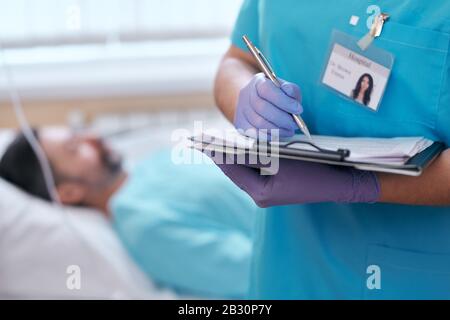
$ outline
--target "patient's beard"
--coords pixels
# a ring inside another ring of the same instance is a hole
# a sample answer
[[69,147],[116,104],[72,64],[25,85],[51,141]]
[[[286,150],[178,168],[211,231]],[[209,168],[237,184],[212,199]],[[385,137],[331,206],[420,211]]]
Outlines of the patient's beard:
[[108,179],[109,183],[104,185],[98,192],[94,192],[90,193],[86,200],[85,205],[99,210],[108,218],[112,217],[111,216],[109,205],[111,199],[114,195],[124,184],[127,178],[127,174],[124,170],[120,170],[113,175]]
[[123,171],[122,160],[122,156],[116,152],[109,151],[105,151],[102,155],[102,160],[104,167],[109,174],[113,177],[114,177],[118,174],[119,174]]
[[101,210],[108,218],[110,215],[109,206],[109,202],[116,192],[121,188],[127,177],[127,173],[123,170],[122,161],[122,156],[118,153],[107,148],[103,147],[100,151],[100,156],[102,163],[102,171],[103,178],[95,183],[89,183],[88,185],[90,192],[84,204],[85,205]]

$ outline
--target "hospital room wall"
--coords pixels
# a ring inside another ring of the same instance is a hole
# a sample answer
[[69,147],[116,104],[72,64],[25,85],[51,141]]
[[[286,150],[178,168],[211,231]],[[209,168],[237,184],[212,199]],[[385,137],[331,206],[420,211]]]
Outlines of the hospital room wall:
[[[56,100],[47,101],[34,100],[24,100],[24,106],[25,112],[31,124],[35,126],[50,125],[70,125],[72,121],[78,121],[79,117],[87,124],[99,117],[110,114],[147,113],[156,113],[168,111],[177,111],[181,113],[191,110],[205,109],[206,112],[214,107],[214,100],[210,92],[200,92],[196,93],[171,95],[129,97],[100,98],[90,99]],[[9,103],[5,101],[0,103],[0,128],[18,128],[18,123],[16,117]]]
[[[14,84],[22,99],[26,114],[33,125],[69,124],[80,119],[89,123],[96,117],[110,113],[159,112],[166,110],[188,110],[194,108],[214,108],[212,89],[215,72],[222,55],[228,44],[227,38],[218,40],[213,39],[177,41],[163,41],[133,44],[119,44],[110,49],[106,45],[94,46],[81,46],[77,48],[54,49],[10,50],[6,56],[13,74]],[[17,123],[10,104],[4,72],[0,72],[0,127],[16,127]],[[36,61],[29,62],[28,55],[32,55],[34,50],[42,55],[50,55],[46,62]],[[177,54],[171,54],[170,50],[181,47],[188,48],[189,53],[178,50]],[[70,60],[58,61],[64,55],[67,50],[71,55]],[[22,60],[18,59],[21,55],[26,56]],[[135,57],[134,52],[139,52],[139,56]],[[78,58],[86,56],[89,52],[88,58]],[[130,56],[127,51],[133,51]]]
[[[165,1],[153,0],[70,1],[48,0],[41,2],[38,9],[28,10],[28,6],[36,6],[31,0],[19,0],[15,2],[0,1],[5,8],[0,15],[5,27],[0,33],[0,41],[5,49],[5,60],[13,71],[15,85],[23,101],[25,111],[32,125],[64,124],[81,119],[90,122],[99,116],[111,113],[156,112],[167,110],[214,109],[212,86],[218,64],[229,43],[228,37],[242,0],[219,0],[213,3],[206,0],[169,0]],[[0,128],[18,127],[10,104],[4,70],[0,69]],[[74,30],[67,15],[76,6],[80,16],[80,26]],[[105,22],[104,16],[110,17]]]

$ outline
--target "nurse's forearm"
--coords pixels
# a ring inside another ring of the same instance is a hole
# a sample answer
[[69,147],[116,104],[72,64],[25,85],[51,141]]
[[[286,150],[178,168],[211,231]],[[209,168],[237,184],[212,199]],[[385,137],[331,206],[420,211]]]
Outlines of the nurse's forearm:
[[[437,205],[450,206],[450,149],[445,152],[419,177],[410,177],[387,174],[378,174],[381,187],[381,195],[380,202],[413,205],[427,205],[432,206]],[[247,84],[258,70],[251,55],[236,47],[232,46],[224,57],[220,65],[216,78],[214,91],[216,102],[218,106],[229,120],[233,121],[237,101],[240,90]]]
[[221,63],[216,77],[214,93],[217,106],[218,106],[226,117],[231,121],[233,121],[236,105],[240,90],[245,86],[258,71],[252,59],[251,55],[237,48],[232,46],[225,55]]
[[387,174],[378,174],[381,187],[381,198],[380,202],[391,203],[415,205],[442,206],[450,206],[450,149],[448,149],[419,177],[410,177]]

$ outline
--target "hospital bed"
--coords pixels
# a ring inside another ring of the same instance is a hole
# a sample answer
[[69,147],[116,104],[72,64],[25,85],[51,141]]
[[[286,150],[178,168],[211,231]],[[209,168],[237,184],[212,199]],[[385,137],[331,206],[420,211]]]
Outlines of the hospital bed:
[[[78,208],[59,208],[43,201],[29,196],[0,178],[0,299],[177,299],[181,297],[169,289],[159,287],[146,277],[130,258],[107,220],[96,211]],[[191,128],[194,120],[223,121],[218,115],[202,111],[196,113],[192,111],[188,114],[163,114],[119,116],[108,115],[94,122],[93,127],[99,132],[108,133],[111,144],[125,155],[126,166],[131,167],[142,157],[153,151],[171,146],[171,132],[176,128]],[[13,136],[12,130],[0,130],[0,157]],[[74,267],[79,268],[80,286],[74,288],[71,284]]]

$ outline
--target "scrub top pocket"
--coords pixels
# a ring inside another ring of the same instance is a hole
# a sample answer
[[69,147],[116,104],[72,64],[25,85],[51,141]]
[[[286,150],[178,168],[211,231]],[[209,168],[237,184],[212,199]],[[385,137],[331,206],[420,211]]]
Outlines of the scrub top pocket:
[[[383,99],[380,104],[379,111],[375,113],[367,110],[350,101],[340,101],[339,106],[339,113],[343,119],[347,118],[358,119],[364,123],[370,122],[373,126],[384,125],[391,123],[391,125],[399,125],[403,124],[405,128],[410,127],[412,123],[428,129],[435,129],[441,92],[444,80],[444,74],[447,60],[450,35],[445,33],[389,21],[385,25],[382,35],[374,41],[374,45],[390,52],[395,58],[393,70]],[[350,128],[353,124],[347,123]],[[358,37],[363,34],[353,35]],[[404,134],[415,134],[408,132]]]
[[370,290],[365,285],[364,294],[364,299],[387,299],[391,300],[400,299],[450,299],[450,255],[446,254],[436,254],[410,251],[375,245],[371,245],[368,251],[367,266],[378,266],[380,271],[379,276],[381,288]]

